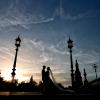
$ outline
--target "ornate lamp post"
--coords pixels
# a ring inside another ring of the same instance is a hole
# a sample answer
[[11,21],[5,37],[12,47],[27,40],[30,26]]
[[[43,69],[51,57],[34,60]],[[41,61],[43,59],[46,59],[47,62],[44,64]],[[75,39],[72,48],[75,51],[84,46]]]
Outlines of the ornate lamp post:
[[93,67],[95,71],[96,77],[97,80],[97,70],[98,66],[95,64],[94,63]]
[[74,74],[73,65],[72,52],[73,42],[70,38],[69,36],[69,39],[67,43],[68,43],[69,53],[70,51],[70,57],[71,69],[71,76],[72,88],[74,85]]
[[21,40],[19,36],[15,39],[15,42],[16,50],[15,57],[13,67],[13,69],[11,70],[13,70],[11,74],[12,76],[12,83],[15,83],[15,75],[16,75],[15,71],[16,69],[15,70],[16,66],[17,59],[18,49],[20,46]]
[[88,82],[87,78],[87,74],[85,68],[84,69],[84,84],[85,86]]

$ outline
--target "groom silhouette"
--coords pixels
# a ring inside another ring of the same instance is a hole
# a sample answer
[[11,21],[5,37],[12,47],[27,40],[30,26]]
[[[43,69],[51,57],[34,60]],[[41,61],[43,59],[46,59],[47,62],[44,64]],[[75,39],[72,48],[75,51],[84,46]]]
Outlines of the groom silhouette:
[[46,71],[45,73],[46,66],[44,64],[42,71],[42,82],[45,83],[45,77],[46,73],[45,75]]

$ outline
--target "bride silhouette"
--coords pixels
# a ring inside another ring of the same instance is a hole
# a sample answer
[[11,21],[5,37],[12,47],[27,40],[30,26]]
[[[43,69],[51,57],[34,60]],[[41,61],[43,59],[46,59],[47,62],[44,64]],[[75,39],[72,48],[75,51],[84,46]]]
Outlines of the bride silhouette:
[[47,71],[45,73],[45,84],[43,90],[43,92],[51,94],[54,92],[55,92],[56,89],[54,84],[50,76],[51,72],[51,71],[50,67],[47,67]]

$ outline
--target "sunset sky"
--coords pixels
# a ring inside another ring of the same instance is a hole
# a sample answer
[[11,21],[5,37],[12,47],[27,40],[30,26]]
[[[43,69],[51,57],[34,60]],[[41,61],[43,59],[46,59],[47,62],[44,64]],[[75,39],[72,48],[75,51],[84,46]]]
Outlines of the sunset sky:
[[35,81],[36,80],[37,82],[41,80],[41,70],[43,65],[49,66],[54,74],[55,79],[57,82],[61,82],[64,86],[70,84],[70,60],[69,51],[67,47],[67,42],[69,37],[69,35],[74,42],[73,53],[74,70],[75,68],[75,60],[77,59],[79,63],[81,72],[83,78],[83,69],[86,68],[87,76],[88,80],[92,80],[95,79],[95,75],[94,70],[92,66],[94,63],[98,65],[98,78],[100,75],[100,40],[100,0],[0,0],[0,64],[1,76],[6,80],[10,80],[11,78],[11,74],[14,60],[15,50],[15,38],[20,34],[21,40],[22,38],[21,46],[18,53],[18,58],[16,70],[16,77],[19,81],[28,81],[32,74]]

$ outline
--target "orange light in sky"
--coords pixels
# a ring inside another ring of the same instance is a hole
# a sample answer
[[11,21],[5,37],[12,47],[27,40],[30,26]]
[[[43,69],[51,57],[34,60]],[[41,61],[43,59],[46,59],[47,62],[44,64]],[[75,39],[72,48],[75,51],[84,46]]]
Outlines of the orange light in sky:
[[[23,74],[23,69],[19,68],[17,68],[15,78],[18,79],[18,82],[29,80],[29,76],[25,76],[21,75]],[[6,68],[8,69],[3,70],[2,77],[4,77],[4,80],[10,81],[12,79],[11,72],[12,72],[11,68]],[[25,72],[24,71],[24,73],[25,73]],[[27,75],[27,72],[26,73]]]

